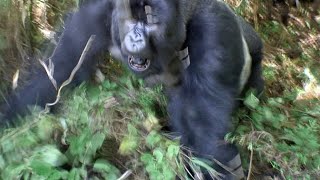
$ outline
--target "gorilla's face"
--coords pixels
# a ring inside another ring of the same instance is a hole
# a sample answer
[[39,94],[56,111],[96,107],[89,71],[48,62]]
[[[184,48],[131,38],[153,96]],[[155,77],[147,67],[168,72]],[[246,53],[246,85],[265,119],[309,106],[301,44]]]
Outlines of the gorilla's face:
[[178,60],[176,53],[184,41],[185,37],[185,32],[180,34],[175,27],[179,25],[174,22],[178,20],[176,13],[176,3],[172,3],[172,0],[117,0],[116,4],[118,28],[119,42],[118,44],[121,51],[122,61],[127,64],[130,69],[135,73],[143,77],[161,73],[167,71],[169,64],[172,64],[172,61]]
[[[148,28],[147,16],[145,11],[145,7],[146,1],[142,0],[117,0],[116,3],[116,9],[115,14],[113,22],[113,36],[115,40],[115,44],[119,47],[115,48],[119,50],[119,54],[118,58],[125,64],[135,73],[139,75],[148,75],[155,63],[151,63],[152,55],[153,54],[152,50],[149,36],[148,32]],[[133,13],[130,11],[133,10]]]
[[152,58],[153,59],[153,55],[155,50],[152,47],[151,39],[149,37],[149,33],[148,35],[146,31],[147,25],[143,22],[137,22],[132,28],[125,36],[123,41],[121,43],[121,52],[127,56],[127,61],[129,68],[135,72],[143,72],[148,70],[150,66]]

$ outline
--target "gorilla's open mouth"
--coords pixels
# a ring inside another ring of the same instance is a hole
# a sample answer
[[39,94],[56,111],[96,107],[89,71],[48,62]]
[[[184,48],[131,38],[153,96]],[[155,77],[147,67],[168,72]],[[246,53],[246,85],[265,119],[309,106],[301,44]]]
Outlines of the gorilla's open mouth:
[[149,68],[150,64],[150,60],[148,59],[137,58],[133,56],[129,56],[128,58],[128,62],[129,66],[132,70],[141,72],[147,70]]

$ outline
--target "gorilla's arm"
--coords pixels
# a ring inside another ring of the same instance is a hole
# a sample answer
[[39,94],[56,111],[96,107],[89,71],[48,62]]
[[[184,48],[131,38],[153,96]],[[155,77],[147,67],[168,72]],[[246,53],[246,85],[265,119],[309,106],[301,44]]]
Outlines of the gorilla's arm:
[[[110,35],[111,13],[109,1],[97,0],[92,3],[86,4],[67,21],[63,34],[51,58],[54,65],[54,74],[53,76],[57,83],[58,87],[69,77],[71,72],[78,62],[78,61],[85,46],[91,35],[95,35],[96,36],[89,51],[88,51],[81,67],[76,74],[73,81],[74,84],[78,84],[87,79],[92,72],[96,61],[94,57],[103,50],[106,51],[110,43]],[[41,67],[36,73],[32,75],[30,82],[8,98],[6,102],[0,107],[0,111],[3,115],[0,120],[0,123],[10,123],[14,116],[18,115],[23,115],[28,112],[27,106],[34,105],[38,105],[44,107],[46,103],[54,102],[57,92],[48,77],[44,69]]]
[[252,26],[240,16],[238,16],[239,23],[242,29],[243,33],[244,36],[251,54],[255,54],[261,52],[261,51],[263,48],[263,44],[261,39],[256,32]]
[[263,47],[263,43],[261,39],[255,31],[253,27],[241,17],[239,15],[238,17],[239,23],[241,27],[243,34],[249,49],[252,60],[251,74],[249,78],[245,87],[244,92],[245,92],[250,89],[254,89],[259,97],[263,91],[264,87],[264,81],[262,78],[261,73],[262,71],[261,66],[261,62],[263,54],[262,55]]
[[[243,46],[242,41],[241,30],[238,24],[236,16],[226,6],[218,2],[206,9],[206,13],[197,13],[188,24],[187,40],[190,56],[190,65],[183,76],[182,85],[176,89],[172,90],[169,97],[169,114],[171,119],[170,123],[174,131],[178,132],[182,135],[181,142],[195,152],[196,156],[212,160],[215,159],[228,166],[228,162],[234,158],[237,154],[237,150],[235,146],[224,141],[224,137],[231,129],[231,115],[236,105],[236,97],[238,97],[240,76],[244,61]],[[215,169],[225,174],[229,174],[222,168],[215,165]],[[242,164],[239,164],[235,167],[230,167],[235,168]],[[207,179],[211,179],[207,174]]]

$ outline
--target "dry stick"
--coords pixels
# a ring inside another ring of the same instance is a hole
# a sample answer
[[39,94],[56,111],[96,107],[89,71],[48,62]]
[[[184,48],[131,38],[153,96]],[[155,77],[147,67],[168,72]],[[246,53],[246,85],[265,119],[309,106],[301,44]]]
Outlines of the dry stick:
[[131,170],[127,170],[121,177],[116,180],[124,180],[128,178],[132,173],[132,171]]
[[19,78],[20,70],[18,69],[13,76],[12,83],[12,90],[15,90],[18,86],[18,82]]
[[240,7],[241,3],[242,5],[243,0],[239,0],[241,1],[234,7],[236,8]]
[[[95,35],[91,35],[82,53],[77,65],[75,67],[72,71],[68,79],[65,81],[63,83],[60,87],[58,91],[57,97],[54,103],[47,103],[44,110],[43,111],[39,113],[39,116],[44,113],[46,113],[50,110],[48,110],[49,106],[55,105],[59,100],[60,99],[60,95],[62,88],[69,84],[72,80],[75,74],[81,66],[81,65],[84,60],[85,56],[89,50],[92,44],[92,43],[96,36]],[[26,126],[25,128],[21,128],[17,133],[16,131],[4,136],[0,138],[0,142],[2,142],[13,136],[17,136],[29,130],[29,128],[34,126],[39,120],[39,119],[35,121],[34,121]],[[46,70],[47,74],[48,72],[51,72]],[[49,80],[50,78],[51,77],[49,75]],[[46,65],[43,67],[47,67]],[[53,82],[52,80],[51,82]]]
[[216,159],[214,159],[212,160],[216,163],[231,174],[235,176],[236,176],[236,175],[231,168],[226,165],[225,165]]
[[[214,170],[215,171],[214,174],[209,172],[209,173],[211,177],[214,176],[213,180],[215,177],[218,180],[219,180],[225,176],[223,174],[218,172]],[[192,162],[192,158],[190,157],[186,154],[181,152],[181,153],[184,157],[185,159],[186,157],[186,162]],[[192,167],[192,165],[190,165],[190,167],[195,174],[196,172],[196,175],[194,176],[198,175],[197,170]],[[221,165],[225,167],[222,168],[227,167],[225,166],[221,163],[215,159],[213,159],[215,162],[219,163],[220,167]],[[191,177],[195,180],[197,178],[195,177],[193,176]],[[179,148],[183,148],[183,146],[182,146]],[[190,153],[192,154],[191,151]],[[187,172],[189,172],[188,170]],[[198,177],[197,179],[199,179]]]
[[[253,155],[253,147],[249,150],[251,151],[250,155],[249,170],[247,180],[250,180],[252,171],[252,167]],[[254,128],[252,122],[251,125],[252,131],[254,131]]]
[[250,180],[252,172],[252,168],[253,154],[253,149],[249,150],[251,151],[250,156],[249,169],[247,180]]
[[47,113],[49,111],[49,107],[55,105],[59,102],[61,95],[61,91],[63,88],[71,83],[74,77],[74,76],[81,66],[84,60],[86,55],[90,49],[91,46],[96,36],[95,35],[91,35],[85,47],[77,64],[75,67],[72,71],[69,77],[66,81],[63,82],[58,91],[56,99],[53,103],[47,103],[45,106],[45,110],[42,112]]
[[258,5],[254,4],[253,4],[254,18],[254,26],[257,31],[259,29],[258,22],[258,13],[257,13],[259,8]]
[[[49,61],[47,66],[44,61],[39,60],[40,64],[42,65],[46,72],[49,78],[49,79],[57,91],[57,89],[58,89],[56,81],[53,77],[54,71],[54,64],[52,62],[52,57],[55,53],[58,47],[59,46],[56,46],[53,51],[52,56],[49,57],[48,60]],[[62,36],[64,36],[64,32],[63,31]]]
[[58,89],[57,87],[57,83],[53,76],[54,72],[54,64],[52,62],[51,58],[49,58],[49,65],[47,66],[44,61],[39,60],[40,63],[45,70],[49,79],[53,85],[56,91]]

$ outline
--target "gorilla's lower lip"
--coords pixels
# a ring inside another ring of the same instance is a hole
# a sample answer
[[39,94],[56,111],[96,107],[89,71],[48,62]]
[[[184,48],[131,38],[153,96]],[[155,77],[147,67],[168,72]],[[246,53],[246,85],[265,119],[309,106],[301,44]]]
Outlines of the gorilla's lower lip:
[[144,71],[148,69],[150,65],[150,61],[149,59],[145,59],[143,63],[142,64],[138,64],[134,62],[134,58],[136,57],[130,56],[128,58],[128,62],[129,66],[132,70],[140,72]]

